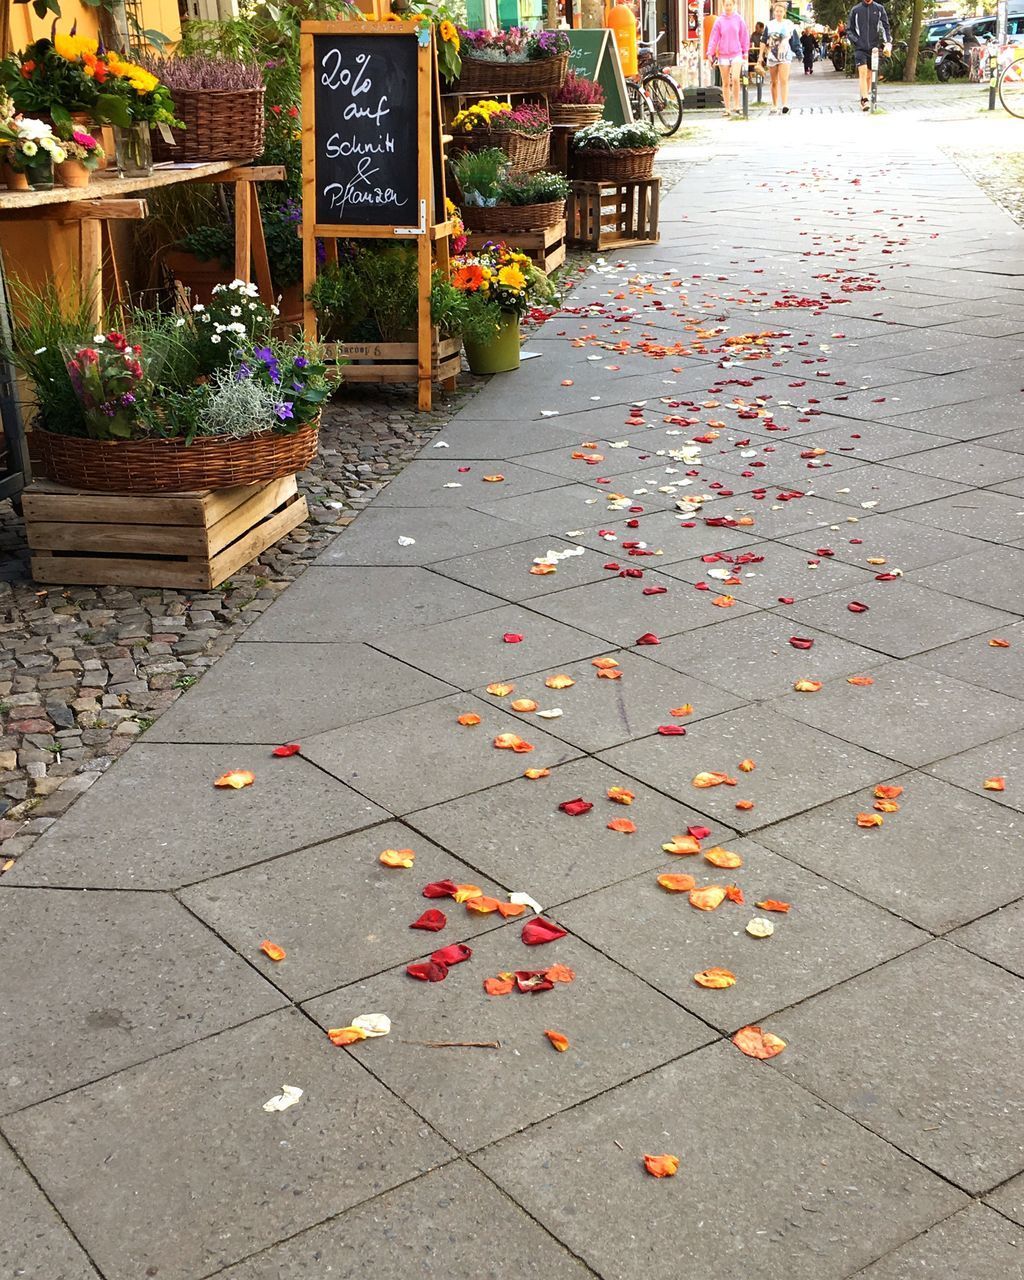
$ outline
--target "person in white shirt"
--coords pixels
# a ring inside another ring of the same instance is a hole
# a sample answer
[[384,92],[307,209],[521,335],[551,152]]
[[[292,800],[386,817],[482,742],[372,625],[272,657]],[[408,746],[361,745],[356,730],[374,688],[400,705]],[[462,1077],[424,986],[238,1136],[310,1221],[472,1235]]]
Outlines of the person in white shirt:
[[767,64],[770,76],[772,104],[769,114],[774,116],[780,109],[782,114],[789,114],[788,98],[791,63],[799,50],[796,25],[786,17],[786,4],[775,3],[772,10],[772,19],[768,22],[766,30],[767,44]]

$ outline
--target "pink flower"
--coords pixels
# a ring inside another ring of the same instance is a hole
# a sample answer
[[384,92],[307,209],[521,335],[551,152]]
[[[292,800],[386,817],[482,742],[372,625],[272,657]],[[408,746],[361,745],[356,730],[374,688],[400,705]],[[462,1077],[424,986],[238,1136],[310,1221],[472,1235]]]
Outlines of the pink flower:
[[94,150],[97,145],[95,138],[90,134],[75,130],[72,136],[75,143],[87,150]]
[[88,363],[93,364],[98,362],[98,352],[94,349],[86,348],[81,350],[78,354],[83,363]]

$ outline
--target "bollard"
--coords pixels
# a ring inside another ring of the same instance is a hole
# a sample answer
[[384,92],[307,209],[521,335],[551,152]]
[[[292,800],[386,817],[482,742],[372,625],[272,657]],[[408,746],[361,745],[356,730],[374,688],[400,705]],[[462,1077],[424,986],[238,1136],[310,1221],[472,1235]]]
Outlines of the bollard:
[[997,51],[992,51],[989,56],[989,98],[988,111],[994,111],[996,107],[996,103],[999,59]]
[[879,66],[879,50],[876,45],[871,52],[871,85],[870,100],[871,110],[874,111],[877,107],[877,93]]
[[756,84],[757,93],[756,100],[757,105],[762,105],[763,80],[764,80],[763,74],[759,74],[757,77]]
[[742,114],[744,119],[749,119],[749,76],[745,70],[741,77],[742,109]]

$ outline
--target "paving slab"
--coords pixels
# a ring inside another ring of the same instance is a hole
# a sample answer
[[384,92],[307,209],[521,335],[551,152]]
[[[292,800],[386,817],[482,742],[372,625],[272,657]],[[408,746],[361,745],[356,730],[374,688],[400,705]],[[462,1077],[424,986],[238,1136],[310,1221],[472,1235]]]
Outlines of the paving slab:
[[884,461],[933,450],[949,443],[945,437],[918,431],[911,431],[892,424],[848,420],[843,424],[807,432],[800,440],[800,448],[824,448],[845,460],[852,466],[858,463]]
[[912,577],[915,582],[962,599],[984,604],[1003,611],[1019,615],[1024,614],[1024,550],[1007,547],[987,547],[943,564],[915,570]]
[[[281,1007],[284,999],[214,935],[169,896],[161,894],[100,892],[76,893],[14,888],[0,895],[0,955],[6,973],[19,977],[5,984],[0,1003],[0,1047],[5,1065],[4,1113],[16,1110]],[[45,939],[45,947],[36,953],[38,939]],[[35,953],[32,965],[23,961]]]
[[[350,1053],[456,1146],[465,1151],[476,1150],[712,1041],[716,1033],[597,950],[570,936],[535,948],[520,942],[520,923],[512,921],[502,929],[475,940],[471,960],[452,969],[443,982],[422,984],[399,969],[325,995],[303,1007],[323,1027],[345,1025],[359,1011],[386,1007],[399,1031],[380,1041],[361,1042]],[[483,980],[501,973],[545,968],[556,963],[570,967],[577,978],[541,992],[492,997],[483,991]],[[423,1049],[422,1041],[499,1041],[499,1050]],[[557,1057],[544,1032],[557,1029],[569,1039],[570,1049]]]
[[472,1166],[460,1161],[438,1169],[218,1274],[218,1280],[306,1280],[323,1273],[335,1280],[363,1280],[368,1275],[390,1280],[405,1276],[440,1277],[473,1276],[475,1280],[585,1280],[593,1274]]
[[422,703],[453,691],[450,686],[364,644],[289,642],[239,643],[214,665],[201,681],[171,708],[147,733],[149,742],[196,743],[236,742],[273,744],[293,741],[388,711]]
[[[628,448],[611,447],[606,441],[599,440],[593,449],[587,449],[564,446],[521,456],[518,461],[523,468],[531,468],[550,477],[552,485],[560,483],[560,477],[592,485],[597,478],[616,477],[643,469],[646,463],[652,474],[656,474],[658,466],[671,465],[670,461],[656,459],[635,440],[636,447]],[[597,464],[586,460],[596,456],[602,458]],[[504,491],[495,490],[495,497],[504,497]],[[610,488],[619,488],[616,480]]]
[[1024,977],[1024,898],[980,918],[949,934],[947,939],[1021,977]]
[[608,557],[587,547],[582,555],[574,554],[556,562],[554,573],[531,574],[535,561],[554,551],[577,550],[577,544],[558,537],[547,537],[440,561],[430,566],[434,573],[476,587],[504,600],[518,603],[587,583],[604,579],[609,573],[604,567]]
[[[691,825],[707,825],[707,819],[694,809],[635,782],[595,759],[572,762],[553,770],[550,777],[534,781],[521,778],[461,799],[419,810],[409,816],[408,823],[485,875],[492,875],[513,891],[527,891],[546,908],[660,865],[665,859],[660,845]],[[579,796],[593,803],[593,810],[576,817],[559,812],[559,804]],[[625,807],[606,798],[609,787],[625,785],[637,798]],[[636,825],[637,833],[627,834],[607,829],[607,822],[626,817]],[[712,823],[712,840],[728,840],[734,834],[731,825]]]
[[[649,737],[602,753],[600,758],[613,767],[687,803],[702,812],[745,833],[806,809],[809,791],[819,803],[847,794],[891,771],[890,762],[829,735],[785,719],[766,706],[744,708],[702,721],[685,737]],[[738,779],[736,786],[693,787],[692,778],[703,771],[722,771]],[[750,773],[736,773],[739,762],[749,758],[758,766]],[[736,800],[753,800],[752,810],[737,810]]]
[[266,641],[324,643],[370,640],[387,633],[418,625],[428,625],[498,606],[500,601],[481,591],[437,577],[425,568],[346,567],[314,568],[307,570],[288,592],[287,599],[281,598],[245,633],[245,641]]
[[[613,515],[597,529],[581,530],[572,534],[572,542],[598,551],[608,561],[618,561],[626,567],[643,567],[648,563],[659,567],[703,553],[708,547],[708,531],[701,518],[675,511],[659,511],[633,516]],[[715,528],[714,545],[719,548],[746,548],[758,540],[741,529]],[[636,541],[641,544],[640,550],[652,550],[656,556],[630,556],[623,543]]]
[[[671,671],[664,666],[641,656],[643,650],[619,650],[603,656],[614,657],[621,675],[618,679],[600,678],[591,660],[522,677],[515,682],[515,691],[499,704],[528,726],[539,722],[537,713],[515,712],[511,702],[524,698],[536,702],[540,710],[557,707],[564,713],[560,717],[541,720],[546,732],[588,752],[594,752],[656,732],[660,726],[670,722],[686,725],[741,705],[745,700],[696,678]],[[554,675],[567,675],[576,682],[570,689],[551,690],[544,682]],[[671,712],[689,704],[694,709],[690,715],[673,716]],[[490,698],[482,688],[476,691],[480,697]]]
[[537,530],[469,509],[445,510],[426,508],[408,510],[374,506],[360,513],[357,519],[317,558],[316,565],[352,565],[409,567],[427,564],[454,555],[519,542],[536,534]]
[[[490,459],[498,451],[510,459],[557,446],[570,448],[589,438],[582,423],[563,425],[555,420],[532,422],[493,423],[487,420],[475,421],[459,415],[447,424],[437,438],[421,451],[420,457],[429,459],[443,457],[467,460]],[[479,410],[486,415],[486,407]]]
[[[183,902],[292,1000],[301,1000],[418,958],[429,943],[435,948],[474,937],[499,925],[501,917],[476,914],[450,900],[428,901],[422,896],[423,885],[441,880],[478,884],[490,896],[508,897],[492,882],[481,883],[479,873],[404,825],[393,822],[338,840],[329,841],[269,863],[195,885],[180,894]],[[410,849],[417,855],[413,869],[386,868],[378,860],[384,849]],[[448,923],[435,934],[409,928],[428,907],[440,908]],[[266,937],[286,949],[286,959],[275,963],[259,951],[259,942]]]
[[[744,862],[740,868],[723,872],[699,856],[669,857],[644,875],[589,895],[561,909],[558,917],[567,927],[720,1031],[730,1033],[835,985],[927,940],[927,935],[851,893],[796,866],[750,839],[725,842]],[[737,884],[744,894],[745,904],[724,903],[711,913],[690,906],[687,894],[668,893],[658,885],[656,876],[664,872],[691,874],[699,886]],[[724,990],[704,989],[695,982],[693,975],[710,967],[725,967],[736,976],[736,985]],[[755,939],[744,931],[749,920],[757,916],[771,918],[776,930],[770,938]],[[767,899],[790,903],[788,913],[759,910],[756,903]],[[706,850],[720,842],[716,834],[702,841]],[[629,902],[628,918],[622,915],[622,903]]]
[[1021,1230],[984,1205],[976,1203],[956,1213],[858,1273],[858,1280],[916,1280],[922,1276],[941,1275],[953,1280],[1003,1280],[1021,1267],[1024,1239]]
[[736,499],[729,503],[729,511],[723,501],[713,514],[734,518],[753,516],[754,524],[747,531],[757,540],[783,538],[787,535],[826,528],[832,525],[846,526],[857,521],[858,515],[848,505],[817,496],[810,496],[779,503],[771,497],[762,501]]
[[[391,714],[310,738],[303,746],[303,755],[324,771],[400,815],[430,804],[465,795],[520,776],[527,767],[550,767],[578,756],[580,752],[534,725],[524,734],[522,722],[497,706],[466,693]],[[517,734],[535,747],[530,753],[494,748],[493,739],[501,733]],[[482,723],[471,727],[458,725],[458,716],[468,713],[479,714]]]
[[7,1145],[0,1140],[0,1193],[5,1209],[5,1228],[0,1237],[0,1272],[13,1280],[36,1277],[52,1280],[99,1280],[99,1275],[78,1243]]
[[[849,587],[794,604],[780,606],[778,611],[795,623],[829,633],[897,658],[905,658],[959,639],[1013,623],[1016,619],[1012,613],[961,599],[901,578],[890,582],[871,581],[854,589]],[[850,603],[867,605],[866,611],[850,611]]]
[[1024,895],[1024,871],[1014,850],[1024,834],[1024,822],[1013,813],[990,806],[985,800],[917,771],[882,777],[877,782],[903,786],[899,812],[883,814],[883,828],[859,828],[856,823],[857,813],[874,811],[873,786],[802,813],[758,833],[757,839],[773,850],[934,933],[943,933]]
[[890,460],[890,466],[920,474],[943,478],[955,478],[957,482],[982,487],[1008,482],[1024,474],[1024,460],[1018,455],[987,447],[979,443],[957,443],[916,455]]
[[[877,652],[793,622],[777,613],[759,612],[721,622],[712,629],[687,632],[645,649],[651,659],[687,676],[694,673],[748,701],[771,698],[791,690],[795,681],[802,678],[829,679],[864,670],[880,661]],[[813,640],[813,650],[796,649],[788,642],[792,636]]]
[[[783,538],[784,543],[814,553],[823,548],[832,552],[835,559],[870,567],[876,573],[898,568],[904,571],[950,559],[986,548],[988,544],[979,539],[941,530],[911,521],[904,512],[899,516],[879,514],[866,515],[855,524],[837,526]],[[884,560],[884,564],[868,566],[868,559]]]
[[772,704],[778,711],[910,766],[921,767],[948,756],[953,750],[986,743],[1024,724],[1024,703],[931,670],[912,661],[899,661],[871,668],[872,686],[852,686],[846,681],[828,682],[816,695],[789,694]]
[[[531,608],[541,614],[575,626],[617,647],[633,646],[642,635],[653,634],[661,638],[696,629],[712,627],[727,616],[734,618],[755,612],[755,606],[739,600],[727,608],[717,606],[712,602],[721,595],[717,590],[702,592],[679,580],[645,568],[643,578],[624,578],[613,572],[607,573],[605,581],[581,586],[531,602]],[[645,590],[654,587],[665,588],[662,593],[645,595]],[[723,597],[729,588],[722,588]]]
[[946,480],[897,468],[892,460],[888,464],[871,463],[832,475],[819,477],[814,484],[815,495],[843,503],[859,512],[876,511],[883,513],[897,511],[968,490],[969,482],[954,479],[955,472],[948,472]]
[[374,500],[375,507],[413,509],[421,507],[468,508],[479,502],[528,494],[559,485],[559,479],[506,459],[501,452],[495,457],[467,462],[445,456],[411,461]]
[[1009,430],[983,437],[979,442],[987,448],[1004,450],[1014,453],[1024,453],[1024,432],[1018,427],[1014,427]]
[[1012,1179],[988,1195],[985,1199],[985,1203],[990,1205],[1013,1222],[1024,1227],[1024,1173]]
[[[1017,732],[988,742],[969,750],[950,755],[929,767],[928,772],[951,782],[974,794],[983,796],[987,800],[1024,814],[1024,789],[1021,785],[1021,779],[1024,775],[1024,732]],[[1006,791],[984,790],[983,783],[990,777],[1004,777]]]
[[[84,888],[168,889],[250,865],[303,846],[368,826],[391,815],[299,757],[275,761],[266,750],[247,745],[170,745],[139,743],[91,788],[55,826],[51,827],[7,875],[11,884]],[[256,783],[239,790],[214,788],[213,781],[229,771],[253,770]]]
[[[804,1086],[926,1166],[972,1194],[982,1194],[1024,1168],[1021,1039],[1024,1022],[1024,981],[939,939],[849,981],[773,1019],[771,1029],[789,1045],[771,1066]],[[856,1070],[846,1054],[835,1052],[840,1043],[852,1047]]]
[[[163,1056],[5,1119],[3,1130],[108,1280],[137,1280],[148,1273],[166,1280],[195,1280],[315,1224],[446,1161],[449,1145],[296,1011],[288,1009]],[[301,1101],[283,1112],[268,1115],[261,1108],[286,1082],[304,1089]]]
[[1010,495],[1019,498],[1024,497],[1024,480],[1018,479],[1012,481],[992,486],[993,491]]
[[[781,1075],[743,1057],[730,1044],[716,1044],[484,1151],[474,1161],[524,1208],[604,1278],[628,1280],[641,1274],[654,1280],[749,1280],[752,1257],[796,1280],[840,1280],[967,1202],[958,1191]],[[643,1153],[677,1154],[681,1172],[654,1185],[643,1172]],[[750,1152],[761,1134],[771,1143],[770,1177]]]

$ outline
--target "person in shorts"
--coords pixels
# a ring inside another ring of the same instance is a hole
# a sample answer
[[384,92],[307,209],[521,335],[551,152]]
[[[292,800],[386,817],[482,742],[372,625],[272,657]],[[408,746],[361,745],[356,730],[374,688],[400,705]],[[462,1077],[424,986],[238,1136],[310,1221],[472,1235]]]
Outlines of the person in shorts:
[[861,109],[864,113],[870,110],[871,73],[871,59],[873,50],[881,45],[887,54],[891,51],[892,41],[890,21],[885,8],[878,0],[860,0],[851,11],[847,23],[847,37],[853,48],[859,83]]
[[730,118],[739,107],[741,72],[747,63],[750,46],[750,39],[746,25],[741,15],[736,12],[736,0],[723,0],[723,10],[714,22],[708,42],[707,57],[709,61],[717,61],[721,76],[725,115]]
[[767,25],[767,63],[771,84],[772,106],[768,114],[775,115],[780,111],[784,115],[790,113],[788,104],[790,69],[794,57],[802,54],[796,25],[785,16],[787,11],[785,3],[774,3],[772,11],[772,18]]

